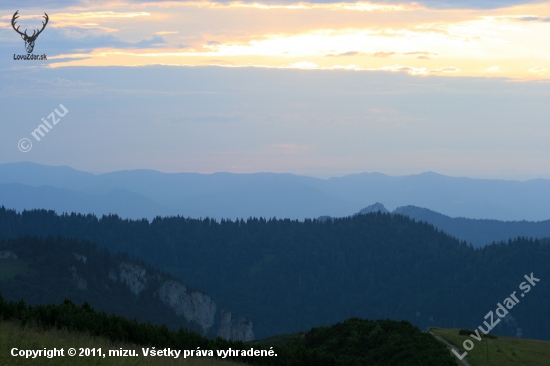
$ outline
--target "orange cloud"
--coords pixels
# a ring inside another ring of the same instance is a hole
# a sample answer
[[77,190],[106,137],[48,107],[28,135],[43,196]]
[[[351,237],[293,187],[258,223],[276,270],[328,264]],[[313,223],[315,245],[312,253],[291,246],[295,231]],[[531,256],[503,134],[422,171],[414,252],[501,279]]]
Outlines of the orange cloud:
[[200,65],[218,60],[225,65],[242,66],[401,71],[417,75],[444,73],[450,75],[522,78],[529,79],[546,77],[544,70],[550,57],[550,48],[546,47],[543,40],[550,37],[550,22],[546,21],[550,8],[550,4],[536,4],[489,10],[466,9],[460,10],[446,10],[430,9],[417,5],[396,5],[372,4],[367,2],[327,4],[320,3],[274,4],[251,3],[167,2],[128,5],[121,2],[116,4],[116,11],[99,11],[91,6],[85,11],[72,13],[64,12],[55,15],[55,27],[65,28],[76,27],[83,31],[94,27],[94,32],[117,33],[117,38],[131,44],[154,35],[170,35],[159,48],[132,51],[109,48],[97,48],[86,55],[68,50],[52,60],[61,60],[52,67],[75,65],[147,65],[151,64]]

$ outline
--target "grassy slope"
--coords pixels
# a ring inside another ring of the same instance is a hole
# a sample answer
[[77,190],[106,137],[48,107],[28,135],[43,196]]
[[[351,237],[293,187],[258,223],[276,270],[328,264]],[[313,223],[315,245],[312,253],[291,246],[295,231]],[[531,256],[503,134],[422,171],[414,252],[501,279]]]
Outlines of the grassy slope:
[[[168,357],[141,357],[141,347],[124,344],[114,344],[104,338],[94,338],[84,334],[70,332],[63,330],[51,330],[43,331],[30,327],[23,328],[13,322],[0,322],[0,365],[31,365],[35,366],[64,365],[70,366],[75,365],[115,365],[126,366],[135,365],[146,366],[150,365],[168,366],[175,365],[198,366],[242,366],[243,364],[211,358],[182,358],[176,359]],[[140,356],[136,357],[108,357],[103,358],[95,357],[62,357],[49,359],[45,358],[28,359],[11,356],[10,351],[13,347],[21,349],[32,349],[36,350],[46,348],[50,349],[57,348],[64,348],[67,356],[67,349],[71,347],[76,348],[102,348],[102,352],[108,353],[108,349],[137,349]]]
[[[516,338],[500,337],[496,339],[487,339],[487,345],[484,337],[481,342],[475,340],[468,336],[464,336],[458,335],[459,329],[430,328],[435,335],[439,335],[450,343],[458,346],[462,353],[464,350],[462,344],[465,339],[471,339],[474,344],[474,348],[467,353],[466,360],[473,366],[546,366],[550,364],[550,342]],[[487,359],[487,348],[488,350],[488,362]]]

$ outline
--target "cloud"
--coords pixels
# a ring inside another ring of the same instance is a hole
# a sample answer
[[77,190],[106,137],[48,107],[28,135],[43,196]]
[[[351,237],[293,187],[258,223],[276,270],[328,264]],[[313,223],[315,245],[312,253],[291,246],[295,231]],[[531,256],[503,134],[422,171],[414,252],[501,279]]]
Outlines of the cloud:
[[[78,54],[77,58],[86,58],[86,53],[105,48],[132,49],[159,48],[167,43],[160,34],[154,34],[147,38],[145,37],[137,41],[125,41],[122,37],[113,35],[118,29],[105,27],[93,22],[95,19],[104,20],[111,18],[132,18],[150,16],[148,12],[85,11],[70,13],[65,9],[60,12],[52,12],[48,10],[51,22],[36,42],[36,52],[43,52],[50,56],[57,54]],[[0,47],[16,47],[20,50],[20,40],[14,34],[9,23],[12,15],[5,15],[0,18],[8,20],[4,27],[0,27]],[[39,24],[41,13],[31,10],[20,11],[22,22],[22,27]],[[65,6],[73,3],[66,1]]]
[[213,41],[207,41],[205,45],[201,46],[204,48],[209,50],[213,52],[215,52],[219,51],[219,50],[222,45],[222,43],[217,41]]
[[[256,7],[266,6],[271,8],[284,6],[290,4],[297,6],[311,4],[316,4],[320,5],[329,4],[335,4],[340,5],[345,8],[364,11],[381,10],[395,10],[401,7],[408,6],[412,3],[416,5],[439,9],[495,9],[524,4],[539,2],[536,0],[422,0],[414,2],[406,2],[402,0],[377,0],[369,2],[355,2],[348,0],[310,0],[306,2],[298,0],[262,0],[264,1],[250,0],[239,1],[231,0],[219,0],[210,2],[223,4],[232,3],[236,5],[252,4]],[[163,3],[168,1],[162,0],[128,0],[128,3]],[[191,2],[184,0],[179,0],[180,3]]]
[[310,145],[303,145],[292,143],[279,143],[277,144],[273,144],[265,146],[262,150],[262,152],[272,154],[295,155],[300,155],[309,152],[314,148]]
[[536,66],[538,67],[533,67],[529,69],[529,72],[534,73],[543,73],[547,71],[549,69],[542,67],[540,67]]
[[360,54],[362,54],[362,52],[354,51],[350,51],[346,52],[337,54],[327,54],[326,57],[332,57],[349,56],[354,56]]
[[43,79],[33,79],[33,83],[38,84],[44,84],[48,87],[59,88],[77,88],[75,87],[84,88],[89,88],[94,85],[92,82],[83,82],[79,80],[72,80],[58,77],[51,79],[47,80]]
[[[412,6],[423,6],[438,9],[495,9],[536,2],[535,0],[421,0],[411,4],[400,0],[392,0],[368,2],[356,2],[348,0],[311,0],[306,2],[298,0],[265,0],[261,1],[253,0],[236,1],[232,0],[202,1],[203,6],[209,4],[214,7],[218,4],[223,6],[238,7],[248,7],[272,9],[277,8],[292,8],[296,9],[313,7],[322,8],[329,6],[347,10],[370,11],[400,10]],[[19,0],[16,7],[30,9],[42,8],[49,9],[58,9],[68,7],[77,7],[84,8],[92,6],[107,6],[113,2],[105,0],[92,3],[86,0],[41,0],[38,7],[36,0]],[[118,5],[149,5],[166,6],[178,4],[194,3],[198,1],[186,0],[118,0]],[[14,8],[14,4],[7,2],[0,2],[0,9],[10,10]]]
[[[437,55],[436,53],[428,52],[398,52],[388,51],[390,52],[383,51],[379,51],[370,54],[371,56],[376,57],[387,57],[395,55],[420,55],[424,57],[417,57],[420,58],[431,58],[427,55]],[[330,53],[324,56],[330,57],[351,56],[363,55],[367,55],[367,52],[353,51],[347,51],[349,52],[337,53]]]
[[221,59],[207,59],[209,60],[204,60],[203,59],[202,64],[207,65],[227,66],[234,66],[234,64],[233,62]]
[[432,59],[431,55],[437,55],[437,53],[428,52],[424,51],[402,52],[401,53],[397,52],[388,52],[380,51],[372,54],[372,56],[377,57],[388,57],[394,55],[398,55],[413,56],[417,55],[416,59]]
[[[78,12],[71,13],[63,12],[52,12],[48,10],[48,13],[50,22],[48,28],[52,28],[72,29],[76,28],[88,30],[100,30],[107,33],[119,31],[117,29],[99,25],[97,21],[107,21],[111,19],[120,19],[142,17],[149,17],[151,14],[147,12],[116,12],[110,11]],[[19,12],[18,24],[20,24],[22,29],[29,27],[34,28],[41,26],[42,18],[45,12],[39,12],[28,10]],[[0,19],[5,19],[6,23],[0,23],[6,27],[11,27],[10,23],[13,16],[9,14],[0,17]]]
[[[49,32],[41,35],[37,42],[37,46],[49,55],[57,53],[85,53],[96,49],[107,48],[130,49],[139,49],[158,48],[164,45],[165,41],[163,37],[159,35],[154,35],[148,38],[142,39],[136,42],[129,42],[122,39],[111,34],[96,34],[99,32],[85,31],[79,28],[53,28],[46,30]],[[14,36],[13,41],[19,43],[20,39]],[[4,42],[0,41],[0,46],[4,46]]]
[[486,67],[486,71],[491,73],[495,73],[500,71],[500,66],[491,66],[487,68]]
[[331,67],[331,69],[338,70],[364,70],[364,69],[355,64],[352,64],[348,65],[335,65]]
[[393,72],[406,72],[411,75],[427,75],[428,73],[426,69],[427,68],[420,68],[409,66],[403,66],[396,64],[397,65],[384,66],[381,68],[376,70],[390,71]]
[[415,58],[420,59],[433,59],[432,55],[433,56],[437,55],[437,53],[422,51],[415,51],[411,52],[400,53],[401,55],[410,56],[418,56]]
[[539,1],[533,0],[426,0],[422,0],[417,2],[420,4],[431,8],[442,9],[495,9],[538,2]]
[[397,54],[396,52],[388,52],[378,51],[380,52],[376,52],[372,55],[375,57],[386,57]]
[[72,20],[93,19],[120,18],[130,18],[146,16],[150,16],[150,13],[146,12],[124,12],[102,11],[97,12],[85,12],[63,13],[56,13],[55,15],[56,21]]
[[[443,69],[450,64],[460,68],[461,75],[500,77],[501,73],[485,72],[486,67],[499,64],[508,77],[541,78],[545,75],[527,71],[534,66],[543,64],[549,53],[539,42],[550,32],[542,23],[512,23],[513,14],[531,21],[547,16],[547,5],[525,6],[520,9],[506,9],[491,12],[479,11],[460,12],[431,10],[407,2],[398,11],[407,12],[406,16],[397,16],[391,11],[374,10],[372,14],[343,10],[350,5],[359,7],[368,3],[328,2],[307,3],[293,3],[289,0],[249,2],[246,9],[230,8],[234,2],[213,3],[207,1],[139,2],[131,2],[134,6],[128,6],[128,0],[97,1],[75,10],[68,8],[58,12],[44,35],[40,37],[37,47],[55,60],[72,58],[71,62],[50,65],[54,67],[84,65],[89,66],[166,64],[164,65],[202,65],[214,62],[237,66],[322,68],[379,69],[388,64],[405,64],[420,70],[424,67],[430,70]],[[22,46],[5,15],[0,30],[0,47],[6,45],[20,50]],[[285,9],[265,10],[266,6],[288,5]],[[40,11],[25,10],[25,14],[39,15]],[[329,4],[339,4],[340,8],[332,8]],[[533,39],[532,34],[541,35]]]
[[514,17],[512,18],[521,21],[527,21],[525,22],[533,21],[546,22],[550,22],[550,17],[543,17],[531,16],[528,16],[524,17]]
[[[6,1],[0,2],[0,10],[11,10],[15,11],[14,7],[21,9],[34,9],[38,8],[49,9],[58,9],[67,7],[72,6],[84,6],[86,2],[79,0],[42,0],[38,2],[34,0],[18,0],[16,5],[12,2]],[[37,3],[39,4],[37,7]]]
[[[319,7],[333,4],[345,9],[365,11],[382,10],[395,10],[400,8],[404,8],[407,3],[402,0],[393,0],[366,2],[355,2],[348,0],[310,0],[305,2],[298,0],[262,0],[264,1],[250,0],[239,1],[231,0],[218,0],[204,3],[228,5],[235,7],[250,7],[271,9],[288,7],[292,4],[292,8],[306,8],[312,5]],[[495,9],[536,2],[536,0],[420,0],[411,4],[424,6],[439,9]],[[178,1],[154,0],[127,0],[127,3],[134,4],[146,4],[180,3],[193,2],[182,0]],[[80,3],[74,0],[66,2],[73,3]]]
[[289,65],[288,67],[290,68],[309,69],[314,69],[319,67],[320,66],[312,62],[305,61],[301,61],[301,62],[294,63]]
[[411,52],[405,52],[400,54],[407,55],[417,55],[426,56],[437,55],[437,53],[428,52],[424,51],[415,51]]
[[434,71],[431,72],[433,73],[456,73],[460,72],[460,69],[455,67],[451,67],[453,66],[449,67],[439,68]]
[[91,82],[87,81],[73,80],[60,76],[49,79],[45,79],[26,77],[18,78],[18,85],[14,86],[12,83],[8,83],[0,88],[0,95],[4,98],[11,96],[18,96],[22,97],[27,96],[40,96],[45,98],[52,95],[60,97],[70,97],[74,98],[92,95],[104,95],[104,90],[101,90],[98,86]]

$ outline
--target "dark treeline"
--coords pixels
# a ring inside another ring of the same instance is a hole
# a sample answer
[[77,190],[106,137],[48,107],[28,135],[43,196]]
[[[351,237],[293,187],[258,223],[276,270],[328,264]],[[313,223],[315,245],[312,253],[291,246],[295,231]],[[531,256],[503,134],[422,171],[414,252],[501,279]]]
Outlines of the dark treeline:
[[215,301],[252,320],[257,338],[331,324],[353,317],[376,319],[405,319],[422,328],[430,326],[476,328],[485,321],[484,316],[514,291],[521,292],[517,287],[525,280],[523,276],[532,272],[540,281],[491,333],[514,336],[518,328],[522,328],[523,337],[550,339],[550,245],[522,237],[476,249],[424,223],[418,223],[404,216],[376,213],[320,222],[316,220],[294,221],[286,219],[211,220],[176,217],[157,218],[150,223],[146,220],[123,220],[116,216],[61,215],[41,210],[17,212],[3,209],[0,213],[0,235],[5,238],[29,234],[44,235],[52,234],[86,239],[115,251],[124,251],[147,260],[151,264],[171,273],[186,283],[211,295]]
[[[134,319],[128,319],[124,317],[115,315],[109,315],[105,312],[97,312],[86,302],[79,306],[70,300],[66,299],[60,305],[47,304],[31,306],[25,304],[24,300],[16,301],[6,301],[0,294],[0,319],[4,321],[15,321],[24,326],[33,326],[43,330],[52,329],[66,329],[72,332],[83,332],[95,337],[102,337],[118,343],[129,343],[139,345],[163,345],[167,347],[177,345],[186,349],[201,347],[208,349],[216,344],[213,341],[195,332],[182,328],[177,331],[171,330],[165,325],[154,325],[150,323],[141,323]],[[243,347],[243,342],[230,342],[219,339],[218,342],[224,346]]]
[[298,335],[285,344],[276,344],[272,346],[222,340],[205,338],[197,333],[181,328],[177,331],[171,330],[167,327],[143,323],[117,316],[95,311],[87,302],[79,306],[67,299],[59,305],[49,305],[27,306],[24,301],[14,302],[6,302],[0,295],[0,320],[19,322],[22,326],[29,325],[45,329],[67,329],[73,332],[83,332],[95,337],[104,337],[116,343],[128,343],[140,346],[153,346],[158,349],[169,348],[179,350],[195,350],[199,348],[203,351],[211,350],[213,355],[217,356],[217,350],[233,350],[248,351],[252,349],[273,352],[274,356],[246,356],[241,353],[226,358],[242,361],[252,365],[316,366],[320,365],[335,366],[397,365],[402,366],[452,366],[456,364],[445,346],[430,335],[421,331],[408,322],[399,322],[388,320],[371,321],[359,319],[351,319],[330,327],[315,328],[303,334]]
[[[458,333],[460,335],[469,336],[473,334],[475,334],[477,335],[474,330],[464,329],[460,329]],[[483,333],[478,331],[478,332],[482,338],[484,338],[497,339],[498,337],[491,334],[490,333],[486,334]]]

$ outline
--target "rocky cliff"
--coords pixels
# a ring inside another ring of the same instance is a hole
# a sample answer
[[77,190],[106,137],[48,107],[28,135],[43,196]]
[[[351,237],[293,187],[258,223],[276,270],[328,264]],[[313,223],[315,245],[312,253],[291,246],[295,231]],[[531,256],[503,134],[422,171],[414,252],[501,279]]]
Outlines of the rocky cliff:
[[207,334],[210,329],[213,325],[216,312],[216,303],[207,295],[201,292],[195,291],[188,291],[185,285],[173,279],[165,280],[159,275],[149,275],[144,267],[135,263],[123,262],[118,265],[118,270],[111,268],[107,276],[113,281],[119,281],[126,285],[129,291],[138,297],[147,287],[152,287],[154,296],[158,296],[159,300],[173,310],[177,316],[183,316],[187,321],[199,325],[202,330],[203,334]]
[[188,292],[185,285],[173,280],[165,281],[157,291],[160,300],[173,309],[178,316],[184,316],[187,321],[198,323],[202,328],[205,335],[213,325],[216,309],[216,305],[212,299],[204,293],[198,292]]
[[17,259],[18,257],[14,252],[7,250],[3,250],[1,251],[0,252],[0,259]]
[[[136,317],[143,321],[168,324],[172,328],[183,326],[209,336],[216,336],[215,325],[217,306],[213,299],[203,292],[191,289],[167,273],[163,273],[123,254],[112,256],[104,251],[100,253],[94,248],[86,244],[61,241],[58,247],[54,239],[46,245],[39,239],[16,240],[0,243],[0,261],[10,265],[9,276],[0,282],[0,292],[5,298],[17,301],[22,298],[32,304],[60,302],[65,298],[78,302],[87,301],[99,310],[131,317]],[[251,322],[245,318],[239,318],[236,323],[231,321],[231,312],[225,311],[221,313],[222,323],[219,331],[224,339],[247,340],[254,339]],[[29,276],[33,276],[34,280],[29,280]]]
[[254,334],[252,328],[252,322],[246,318],[242,317],[238,318],[237,322],[232,322],[232,316],[230,310],[223,309],[221,312],[221,321],[220,328],[218,332],[218,336],[224,339],[231,340],[239,340],[245,342],[254,340]]

